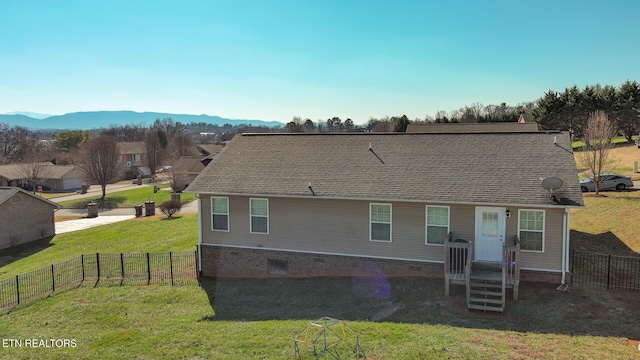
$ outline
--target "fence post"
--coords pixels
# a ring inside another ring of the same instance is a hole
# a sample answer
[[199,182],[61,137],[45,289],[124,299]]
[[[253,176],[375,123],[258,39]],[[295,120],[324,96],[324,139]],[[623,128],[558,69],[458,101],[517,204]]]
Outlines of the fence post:
[[55,292],[55,279],[54,264],[52,264],[51,267],[52,284],[52,292]]
[[123,257],[123,253],[120,253],[121,269],[121,285],[122,287],[123,283],[125,277],[124,262]]
[[82,280],[84,283],[85,277],[85,271],[84,256],[85,255],[81,254],[81,260],[82,276]]
[[173,287],[174,283],[173,268],[172,254],[171,250],[169,253],[170,265],[171,284]]
[[17,300],[17,304],[20,304],[20,299],[19,282],[19,275],[16,275],[16,284]]
[[200,275],[200,271],[198,270],[202,267],[199,267],[200,264],[199,263],[198,247],[197,246],[195,252],[194,250],[195,258],[195,265],[196,279],[198,279]]
[[97,277],[99,281],[101,275],[100,268],[99,253],[96,253],[96,260],[97,276]]
[[148,251],[146,254],[147,259],[147,263],[148,281],[148,285],[150,285],[151,278],[150,265],[150,255]]
[[572,286],[574,282],[575,273],[574,272],[575,254],[575,250],[571,250],[570,253],[570,263],[571,281]]
[[609,290],[610,286],[611,267],[611,255],[608,255],[608,259],[607,274],[607,290]]

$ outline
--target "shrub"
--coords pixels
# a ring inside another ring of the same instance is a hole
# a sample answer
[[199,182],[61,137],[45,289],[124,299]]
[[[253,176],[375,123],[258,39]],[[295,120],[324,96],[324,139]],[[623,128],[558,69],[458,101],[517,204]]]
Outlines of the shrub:
[[175,203],[171,201],[166,201],[160,205],[160,209],[168,218],[172,218],[174,214],[181,210],[182,205],[179,203]]

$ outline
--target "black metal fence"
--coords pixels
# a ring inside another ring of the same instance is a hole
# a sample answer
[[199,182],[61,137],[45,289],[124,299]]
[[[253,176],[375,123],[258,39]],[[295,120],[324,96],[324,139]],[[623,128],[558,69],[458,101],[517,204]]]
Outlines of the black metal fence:
[[36,298],[85,282],[92,282],[95,287],[100,284],[109,285],[184,285],[197,283],[197,261],[195,252],[169,252],[167,253],[130,253],[110,254],[99,253],[87,255],[82,255],[36,270],[10,278],[0,280],[0,310],[10,308]]
[[570,261],[572,277],[571,285],[579,285],[597,287],[608,289],[635,290],[640,290],[640,257],[622,256],[572,251]]

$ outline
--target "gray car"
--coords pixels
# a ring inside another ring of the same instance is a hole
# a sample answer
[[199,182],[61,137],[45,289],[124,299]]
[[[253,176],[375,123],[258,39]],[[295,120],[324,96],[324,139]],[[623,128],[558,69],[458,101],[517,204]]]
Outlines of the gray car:
[[[599,190],[624,190],[633,187],[633,182],[630,176],[621,175],[619,174],[601,174],[600,177]],[[595,191],[595,186],[594,177],[592,176],[580,182],[582,192]]]

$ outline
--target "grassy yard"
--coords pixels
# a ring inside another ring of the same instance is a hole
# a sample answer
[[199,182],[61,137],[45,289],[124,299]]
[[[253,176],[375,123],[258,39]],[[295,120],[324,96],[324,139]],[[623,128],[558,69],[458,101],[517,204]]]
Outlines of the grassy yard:
[[11,249],[3,249],[0,255],[0,278],[27,272],[36,269],[82,254],[96,253],[145,252],[188,251],[195,250],[198,237],[197,232],[197,214],[185,214],[169,220],[163,215],[158,215],[154,217],[142,217],[117,223],[69,233],[58,235],[53,238],[33,243],[27,243]]
[[[640,180],[640,174],[633,174],[633,165],[635,161],[640,162],[640,149],[635,145],[616,147],[611,150],[613,159],[615,159],[612,165],[612,169],[606,171],[631,176],[633,180]],[[583,167],[580,161],[580,152],[576,152],[575,155],[577,166],[579,169]],[[586,171],[580,174],[580,179],[583,179],[589,176]]]
[[[62,201],[58,203],[66,208],[86,208],[87,204],[92,201],[98,203],[101,208],[131,207],[142,204],[150,199],[158,205],[166,201],[171,200],[171,193],[168,184],[158,184],[160,191],[154,193],[152,187],[147,186],[129,190],[125,190],[108,194],[104,201],[100,199],[100,195],[94,197],[90,197],[77,200]],[[195,200],[195,195],[188,193],[181,193],[181,203],[184,204]]]
[[[521,288],[521,299],[517,302],[509,301],[505,315],[466,312],[463,288],[455,286],[451,297],[444,298],[442,280],[408,279],[389,279],[392,294],[389,299],[361,298],[352,293],[350,279],[325,278],[301,280],[205,280],[198,286],[101,287],[93,288],[91,284],[25,305],[0,318],[0,336],[4,339],[74,339],[77,346],[73,348],[0,348],[0,358],[12,359],[71,358],[129,358],[146,359],[169,358],[222,359],[292,359],[294,339],[311,320],[326,316],[342,319],[357,333],[368,359],[403,359],[476,358],[496,359],[533,358],[632,358],[639,355],[636,339],[640,339],[640,329],[637,325],[640,306],[634,293],[571,288],[566,294],[555,291],[554,286],[531,283]],[[392,304],[399,309],[381,322],[366,321],[369,317]]]

